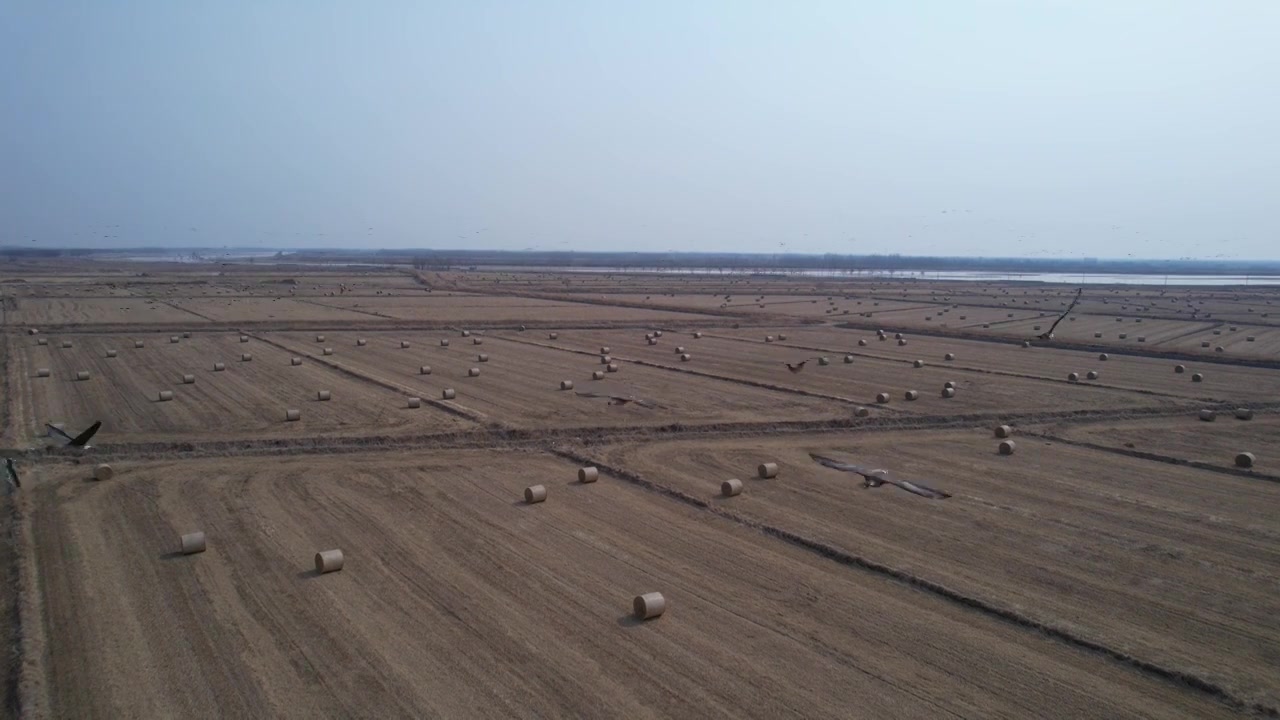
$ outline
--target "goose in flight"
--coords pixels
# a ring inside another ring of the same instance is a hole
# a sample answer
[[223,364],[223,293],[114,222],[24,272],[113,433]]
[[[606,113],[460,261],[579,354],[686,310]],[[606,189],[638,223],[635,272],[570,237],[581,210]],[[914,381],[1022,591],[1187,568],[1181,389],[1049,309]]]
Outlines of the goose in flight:
[[784,363],[789,371],[794,374],[801,372],[804,368],[807,362],[818,359],[817,357],[810,357],[796,363]]
[[931,499],[947,499],[952,495],[918,483],[893,479],[889,477],[889,471],[882,469],[869,469],[856,465],[835,460],[818,454],[810,453],[810,457],[816,462],[826,467],[837,470],[862,475],[864,488],[875,488],[887,483],[914,494]]
[[650,409],[661,408],[661,405],[652,401],[642,399],[631,396],[626,396],[578,391],[575,394],[581,397],[596,398],[608,398],[608,405],[624,405],[630,403],[634,403],[642,407]]

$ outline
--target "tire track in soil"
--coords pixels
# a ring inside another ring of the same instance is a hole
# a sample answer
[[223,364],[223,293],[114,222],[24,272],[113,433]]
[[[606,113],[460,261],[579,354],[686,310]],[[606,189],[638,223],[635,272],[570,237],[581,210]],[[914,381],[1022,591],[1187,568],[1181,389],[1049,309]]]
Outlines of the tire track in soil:
[[594,466],[603,472],[663,496],[730,520],[838,563],[900,582],[934,595],[946,601],[1027,630],[1040,633],[1050,639],[1092,653],[1133,668],[1149,676],[1182,689],[1206,694],[1234,710],[1267,718],[1280,718],[1280,709],[1243,699],[1221,686],[1192,673],[1165,667],[1023,615],[985,600],[964,594],[938,583],[779,527],[754,520],[679,490],[645,478],[637,473],[610,466],[567,448],[553,447],[550,452],[580,465]]

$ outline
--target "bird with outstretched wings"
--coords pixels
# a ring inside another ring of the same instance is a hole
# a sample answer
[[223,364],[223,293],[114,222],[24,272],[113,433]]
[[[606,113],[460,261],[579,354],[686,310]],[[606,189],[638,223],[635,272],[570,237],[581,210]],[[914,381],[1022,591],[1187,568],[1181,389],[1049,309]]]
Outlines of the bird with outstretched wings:
[[1037,336],[1037,339],[1044,340],[1049,340],[1053,338],[1054,330],[1062,320],[1066,318],[1067,316],[1080,300],[1082,294],[1083,288],[1079,288],[1075,297],[1065,310],[1054,322],[1047,331]]
[[87,429],[77,436],[73,437],[60,428],[51,424],[45,424],[51,434],[55,434],[66,440],[66,446],[70,447],[89,448],[88,442],[100,428],[102,424],[101,421],[97,421]]
[[789,371],[794,374],[802,371],[807,363],[812,360],[821,359],[817,357],[811,357],[795,363],[784,363]]
[[931,499],[948,499],[951,495],[919,483],[894,479],[889,477],[889,471],[882,469],[870,469],[850,463],[840,461],[810,452],[810,457],[816,462],[826,467],[837,470],[861,475],[864,479],[863,488],[875,488],[887,483],[911,493]]
[[602,393],[577,391],[575,394],[581,397],[604,399],[608,399],[608,405],[624,405],[631,403],[650,409],[661,408],[663,406],[655,402],[631,396],[625,396]]

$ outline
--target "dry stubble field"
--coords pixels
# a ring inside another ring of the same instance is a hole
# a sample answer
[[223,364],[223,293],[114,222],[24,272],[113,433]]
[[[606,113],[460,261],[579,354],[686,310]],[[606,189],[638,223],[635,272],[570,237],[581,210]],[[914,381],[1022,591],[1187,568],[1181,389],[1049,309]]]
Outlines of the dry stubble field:
[[[833,717],[1273,717],[1280,706],[1280,532],[1274,520],[1280,485],[1275,459],[1280,362],[1268,341],[1220,354],[1192,348],[1172,359],[1161,346],[1216,329],[1219,315],[1253,316],[1265,332],[1274,295],[1263,290],[1089,288],[1070,327],[1151,328],[1147,346],[1076,335],[1020,348],[1023,335],[1074,295],[1072,287],[753,277],[377,271],[223,267],[215,278],[181,266],[49,265],[22,269],[33,281],[4,287],[4,444],[23,481],[4,495],[5,638],[12,647],[3,704],[10,716]],[[811,452],[889,472],[889,480],[922,483],[949,496],[935,500],[814,463]],[[77,453],[42,435],[45,421],[75,430],[102,419],[94,449]],[[630,615],[632,597],[656,590],[669,603],[662,617],[641,622]],[[317,576],[311,556],[334,547],[346,554],[342,571]],[[179,535],[206,532],[206,553],[178,554]],[[993,425],[1011,424],[1016,452],[999,455]],[[178,316],[110,311],[121,300]],[[879,326],[906,334],[908,345],[874,339]],[[526,505],[524,488],[545,485],[547,501]],[[578,467],[599,466],[599,482],[578,483]],[[1233,467],[1236,452],[1256,453],[1253,469]],[[741,479],[742,494],[723,498],[720,483]],[[92,480],[98,462],[111,463],[114,479]],[[755,476],[762,462],[778,463],[776,478]],[[1222,409],[1214,423],[1196,419],[1206,407]],[[1236,406],[1253,408],[1253,420],[1234,419]],[[618,371],[605,373],[603,345]]]

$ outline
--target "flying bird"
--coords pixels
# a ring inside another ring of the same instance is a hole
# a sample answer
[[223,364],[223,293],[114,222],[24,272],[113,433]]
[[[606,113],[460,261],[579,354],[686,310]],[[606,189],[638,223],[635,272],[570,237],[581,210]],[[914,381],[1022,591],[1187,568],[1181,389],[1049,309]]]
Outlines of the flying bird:
[[811,360],[820,359],[816,357],[810,357],[796,363],[784,363],[789,371],[794,374],[802,371],[807,363]]
[[84,449],[90,449],[88,442],[100,428],[102,424],[101,421],[97,421],[78,436],[73,437],[61,429],[51,424],[45,424],[50,434],[55,434],[66,440],[66,446]]
[[664,407],[657,403],[632,396],[625,396],[578,391],[575,394],[582,397],[597,398],[608,398],[608,405],[624,405],[633,402],[638,405],[650,409],[659,408]]
[[887,483],[914,494],[931,499],[947,499],[952,495],[918,483],[893,479],[889,477],[889,471],[882,469],[869,469],[856,465],[839,461],[820,455],[810,453],[810,457],[816,462],[826,467],[837,470],[857,474],[863,476],[863,488],[875,488]]
[[1047,331],[1037,336],[1037,339],[1044,340],[1048,340],[1052,339],[1054,330],[1057,326],[1071,311],[1079,301],[1083,290],[1083,287],[1079,288],[1075,297],[1065,310],[1054,322]]

